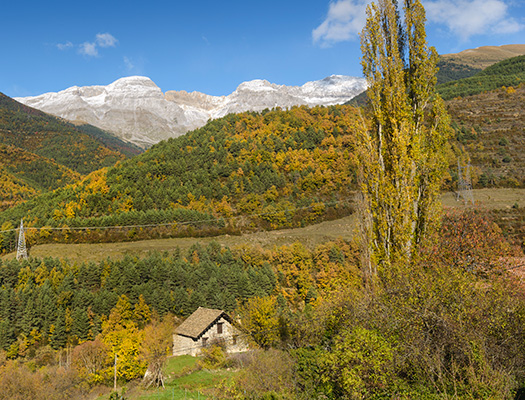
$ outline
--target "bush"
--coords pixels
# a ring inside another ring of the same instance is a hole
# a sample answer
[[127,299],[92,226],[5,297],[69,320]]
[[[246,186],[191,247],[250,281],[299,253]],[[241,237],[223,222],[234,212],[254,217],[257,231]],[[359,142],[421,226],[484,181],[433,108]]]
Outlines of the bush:
[[198,363],[201,368],[206,369],[216,369],[221,368],[225,366],[227,362],[227,355],[223,347],[219,344],[213,344],[209,346],[201,349],[201,353],[202,357]]

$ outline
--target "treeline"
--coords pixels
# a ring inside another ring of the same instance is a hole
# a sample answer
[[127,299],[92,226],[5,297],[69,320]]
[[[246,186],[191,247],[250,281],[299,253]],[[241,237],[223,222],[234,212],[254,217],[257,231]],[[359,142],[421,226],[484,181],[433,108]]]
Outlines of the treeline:
[[473,76],[455,81],[452,81],[438,85],[437,88],[438,93],[446,100],[458,97],[462,97],[469,96],[503,87],[514,86],[518,86],[525,81],[525,56],[518,56],[502,61],[487,68]]
[[48,345],[55,349],[59,349],[93,339],[101,332],[102,324],[108,317],[120,297],[125,296],[132,310],[139,314],[146,308],[157,313],[161,317],[169,313],[179,316],[187,316],[200,306],[233,311],[241,300],[255,296],[263,297],[273,293],[276,286],[276,278],[269,264],[252,265],[235,256],[229,249],[223,249],[217,243],[204,247],[196,245],[183,254],[177,250],[169,254],[153,254],[143,259],[127,257],[120,261],[110,260],[98,263],[86,263],[79,265],[55,259],[32,259],[20,263],[15,260],[0,262],[0,347],[6,351],[8,358],[24,357],[33,354],[40,347]]

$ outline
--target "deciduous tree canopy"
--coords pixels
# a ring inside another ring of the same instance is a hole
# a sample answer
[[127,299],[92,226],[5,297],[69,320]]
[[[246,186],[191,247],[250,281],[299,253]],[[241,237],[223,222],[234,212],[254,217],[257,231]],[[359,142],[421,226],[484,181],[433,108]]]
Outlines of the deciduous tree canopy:
[[404,1],[404,21],[400,16],[396,1],[381,0],[367,7],[367,23],[361,34],[363,72],[368,81],[369,115],[370,123],[365,125],[359,137],[358,151],[360,187],[362,195],[362,226],[365,257],[369,274],[375,275],[378,268],[387,271],[393,266],[410,263],[414,250],[424,235],[437,224],[437,197],[445,165],[444,147],[447,139],[448,118],[441,100],[435,93],[437,52],[427,46],[425,30],[425,13],[420,1],[408,0]]

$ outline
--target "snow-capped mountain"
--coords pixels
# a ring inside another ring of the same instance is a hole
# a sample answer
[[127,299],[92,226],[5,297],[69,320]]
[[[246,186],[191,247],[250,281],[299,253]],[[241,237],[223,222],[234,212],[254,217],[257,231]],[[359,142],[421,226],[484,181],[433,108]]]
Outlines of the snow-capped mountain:
[[152,80],[146,77],[136,76],[122,78],[106,86],[72,87],[57,93],[48,93],[33,97],[15,98],[20,102],[43,111],[69,120],[85,122],[114,133],[121,138],[143,147],[148,147],[164,139],[175,137],[202,126],[210,119],[218,118],[230,113],[249,111],[260,111],[266,108],[280,107],[285,108],[297,105],[327,105],[342,104],[366,89],[365,79],[337,75],[333,75],[320,81],[309,82],[301,86],[276,85],[264,80],[255,80],[243,83],[229,96],[212,96],[197,92],[169,91],[164,94]]

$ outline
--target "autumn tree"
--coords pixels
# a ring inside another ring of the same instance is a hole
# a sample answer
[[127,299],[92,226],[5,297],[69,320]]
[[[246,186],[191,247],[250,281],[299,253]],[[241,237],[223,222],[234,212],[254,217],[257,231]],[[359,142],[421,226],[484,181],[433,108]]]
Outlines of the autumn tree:
[[277,302],[275,297],[253,297],[249,299],[241,306],[239,310],[241,317],[242,327],[245,332],[250,334],[256,344],[266,349],[278,343],[279,335],[278,329],[279,327],[279,320],[277,312]]
[[175,323],[173,318],[169,316],[162,321],[154,320],[144,328],[144,339],[141,346],[140,355],[141,359],[146,362],[148,367],[143,380],[144,385],[148,387],[153,384],[164,387],[164,376],[162,372],[172,345],[172,336]]
[[89,384],[101,383],[104,379],[103,374],[104,369],[108,367],[107,349],[105,345],[99,337],[94,340],[85,342],[75,347],[72,354],[73,365],[79,376]]
[[[118,300],[116,305],[112,310],[107,320],[102,323],[102,328],[101,339],[108,351],[108,360],[116,358],[117,362],[117,377],[126,381],[137,378],[143,374],[146,369],[146,364],[139,359],[140,350],[140,346],[144,337],[144,333],[138,329],[137,325],[133,319],[133,312],[132,307],[127,296],[121,295]],[[110,376],[113,371],[109,367],[105,375]]]
[[448,129],[448,119],[442,99],[436,94],[435,89],[438,56],[434,48],[427,46],[425,28],[425,11],[419,0],[404,0],[403,20],[400,15],[396,0],[379,0],[367,7],[367,22],[361,34],[363,72],[368,82],[369,117],[358,137],[357,156],[359,168],[359,181],[361,193],[361,223],[366,270],[369,276],[376,276],[378,272],[388,272],[395,266],[408,265],[412,260],[415,249],[427,233],[434,229],[439,219],[437,196],[445,167],[444,150]]

